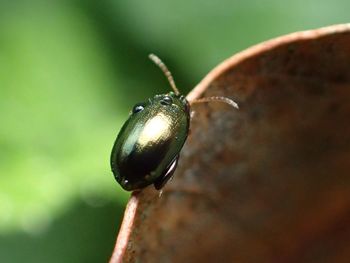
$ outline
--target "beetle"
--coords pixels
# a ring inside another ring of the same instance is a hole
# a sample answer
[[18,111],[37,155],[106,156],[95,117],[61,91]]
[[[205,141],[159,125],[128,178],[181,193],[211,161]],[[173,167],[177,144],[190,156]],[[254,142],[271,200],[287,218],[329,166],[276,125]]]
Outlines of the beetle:
[[149,57],[163,72],[167,78],[172,89],[169,93],[155,96],[142,103],[138,103],[133,107],[129,117],[122,127],[115,141],[111,154],[110,162],[112,171],[116,180],[125,190],[130,191],[142,189],[149,185],[153,184],[158,191],[167,183],[172,176],[177,166],[180,152],[187,138],[189,131],[191,115],[191,104],[212,101],[218,101],[226,103],[238,109],[237,103],[230,99],[225,97],[210,97],[198,99],[189,103],[184,95],[181,95],[177,88],[170,72],[162,61],[155,54],[150,54]]

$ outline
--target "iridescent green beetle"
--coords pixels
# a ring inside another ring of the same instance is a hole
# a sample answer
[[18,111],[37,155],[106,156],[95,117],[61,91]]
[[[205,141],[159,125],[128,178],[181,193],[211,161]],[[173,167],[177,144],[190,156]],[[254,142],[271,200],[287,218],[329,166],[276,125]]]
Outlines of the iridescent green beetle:
[[[167,77],[170,84],[173,90],[167,94],[157,95],[143,103],[136,104],[133,108],[128,120],[124,124],[119,133],[113,147],[110,160],[112,170],[116,180],[127,191],[141,189],[151,184],[159,191],[172,176],[176,168],[178,161],[180,152],[188,136],[191,116],[190,105],[185,96],[181,95],[177,88],[170,72],[161,60],[156,55],[150,54],[150,59],[159,66]],[[201,102],[218,101],[227,103],[233,107],[238,108],[237,104],[233,100],[223,97],[211,97],[204,98],[191,102],[191,104]]]

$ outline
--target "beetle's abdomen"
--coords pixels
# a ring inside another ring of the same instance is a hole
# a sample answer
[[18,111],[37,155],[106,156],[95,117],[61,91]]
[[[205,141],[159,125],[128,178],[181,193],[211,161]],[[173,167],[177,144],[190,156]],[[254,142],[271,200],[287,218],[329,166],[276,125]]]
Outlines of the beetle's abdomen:
[[112,169],[117,180],[126,190],[132,190],[142,188],[154,182],[174,159],[178,154],[182,147],[186,139],[189,125],[187,115],[175,108],[170,114],[159,108],[154,108],[151,110],[145,110],[127,121],[119,134],[113,149],[111,159]]
[[132,131],[132,135],[127,138],[121,148],[118,158],[119,168],[123,171],[122,175],[128,175],[129,181],[133,177],[139,177],[143,175],[151,175],[152,172],[155,171],[166,155],[173,139],[169,134],[171,128],[169,120],[166,116],[159,114],[146,122],[144,125],[136,125],[134,130]]

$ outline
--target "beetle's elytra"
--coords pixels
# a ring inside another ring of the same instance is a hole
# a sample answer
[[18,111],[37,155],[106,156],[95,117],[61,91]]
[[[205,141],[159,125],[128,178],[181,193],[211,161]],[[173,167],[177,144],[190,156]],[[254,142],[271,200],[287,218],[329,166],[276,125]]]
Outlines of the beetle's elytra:
[[[157,190],[161,189],[172,176],[176,168],[180,152],[187,138],[190,122],[190,105],[185,96],[181,95],[175,85],[174,81],[170,72],[159,58],[152,54],[149,56],[163,71],[167,77],[173,90],[169,93],[155,96],[144,103],[139,103],[134,106],[128,119],[124,124],[121,129],[114,144],[111,155],[111,167],[116,180],[124,189],[129,191],[141,189],[151,184],[153,184]],[[238,108],[237,104],[230,99],[223,97],[208,97],[193,102],[219,101],[227,103],[234,107]]]

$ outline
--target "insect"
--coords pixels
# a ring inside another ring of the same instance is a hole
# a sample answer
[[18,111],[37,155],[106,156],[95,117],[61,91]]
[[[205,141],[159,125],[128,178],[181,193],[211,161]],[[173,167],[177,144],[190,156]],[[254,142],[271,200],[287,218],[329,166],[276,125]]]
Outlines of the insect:
[[166,94],[156,95],[145,102],[136,104],[133,108],[128,119],[122,127],[117,137],[113,147],[110,160],[111,168],[116,180],[125,190],[129,191],[141,189],[149,185],[153,184],[158,191],[165,185],[172,176],[177,166],[180,152],[187,138],[189,131],[191,111],[191,105],[197,103],[215,101],[223,102],[238,109],[237,103],[228,98],[219,96],[203,98],[190,102],[186,100],[185,96],[181,95],[175,84],[174,80],[170,72],[162,61],[155,54],[150,54],[149,57],[163,72],[169,81],[172,91]]

